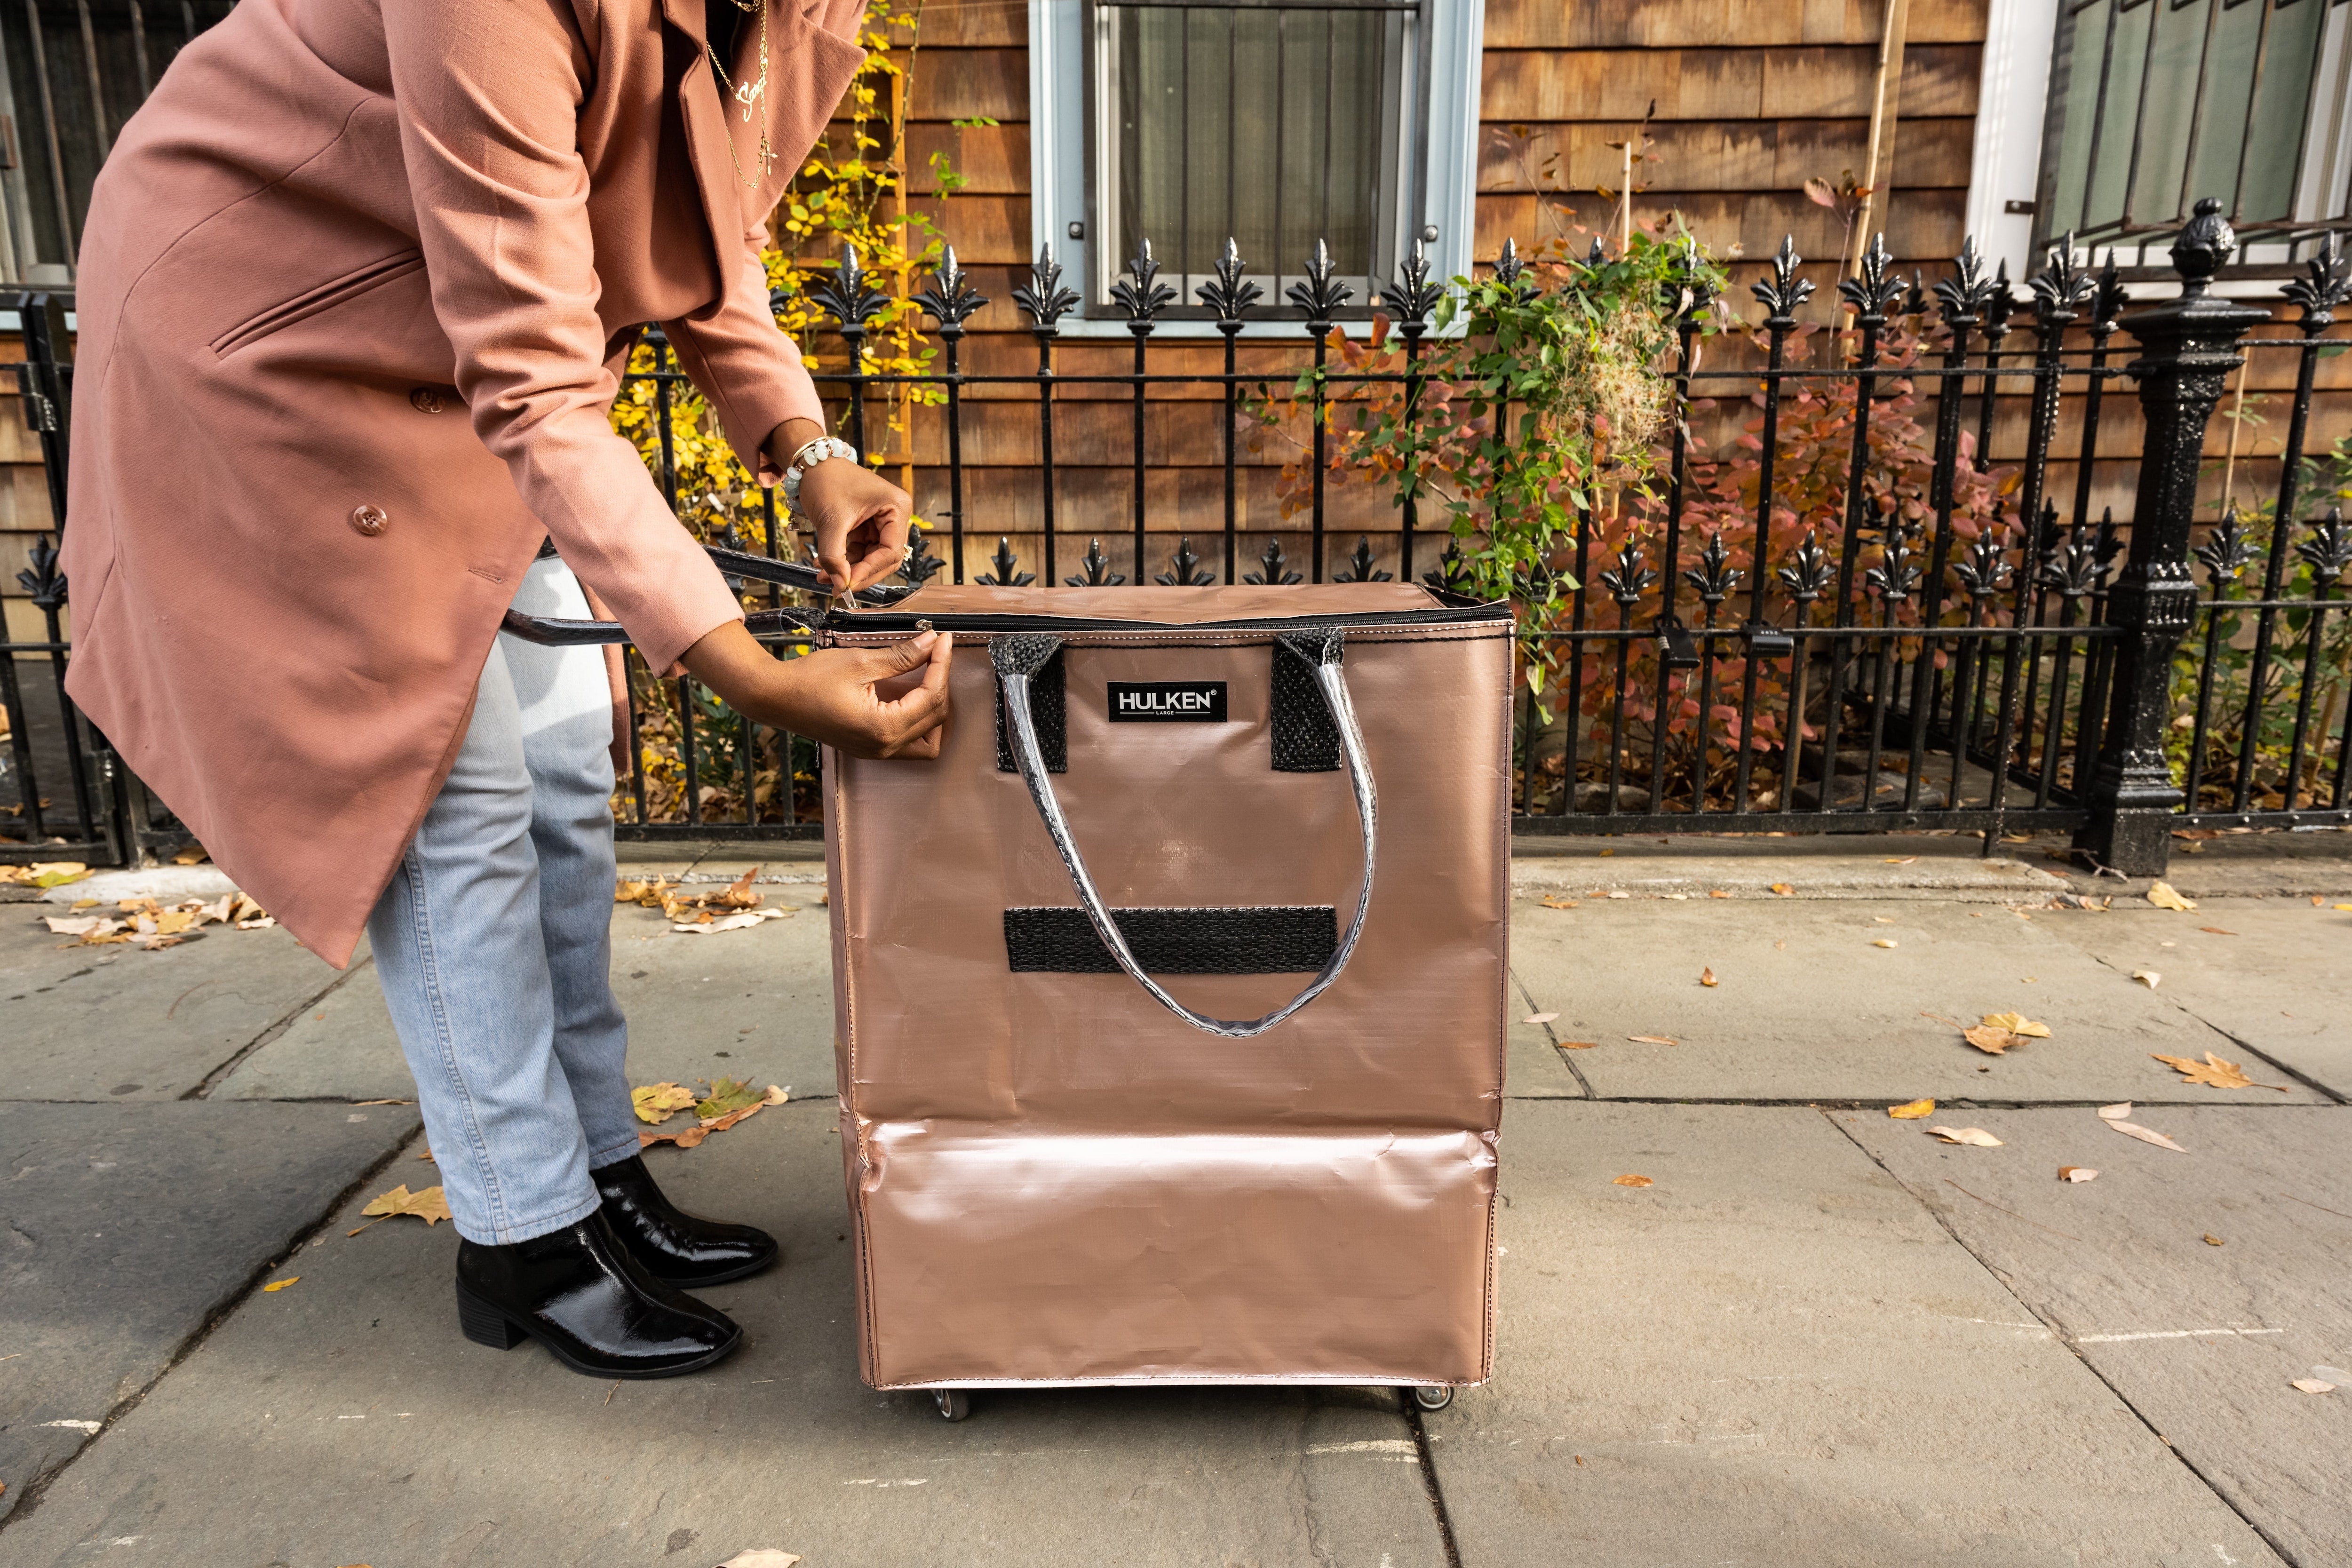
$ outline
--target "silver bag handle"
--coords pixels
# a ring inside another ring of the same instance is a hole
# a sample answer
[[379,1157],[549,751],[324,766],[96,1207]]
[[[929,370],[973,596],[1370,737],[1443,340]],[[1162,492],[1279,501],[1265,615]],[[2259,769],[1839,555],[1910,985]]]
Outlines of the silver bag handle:
[[1140,967],[1102,900],[1075,842],[1045,765],[1030,703],[1030,679],[1061,647],[1060,638],[1043,635],[1000,635],[991,639],[991,658],[1001,683],[1013,759],[1092,925],[1118,963],[1159,1003],[1198,1029],[1224,1037],[1251,1038],[1268,1031],[1307,1005],[1336,981],[1351,958],[1363,929],[1371,895],[1376,855],[1377,797],[1342,668],[1342,633],[1337,627],[1284,634],[1279,640],[1311,668],[1340,740],[1361,830],[1363,877],[1353,917],[1328,961],[1306,987],[1283,1006],[1255,1020],[1227,1020],[1210,1017],[1181,1004]]

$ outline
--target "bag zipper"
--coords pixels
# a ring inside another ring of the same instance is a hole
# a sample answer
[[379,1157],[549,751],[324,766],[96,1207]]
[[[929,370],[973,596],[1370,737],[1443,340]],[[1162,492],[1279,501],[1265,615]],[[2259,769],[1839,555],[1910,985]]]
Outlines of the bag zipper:
[[1453,625],[1508,622],[1514,617],[1507,600],[1481,605],[1389,612],[1383,611],[1180,623],[1156,621],[1003,613],[942,613],[921,616],[908,611],[834,613],[824,617],[827,635],[910,633],[926,628],[982,634],[1129,632],[1185,633],[1208,632],[1280,632],[1328,626]]

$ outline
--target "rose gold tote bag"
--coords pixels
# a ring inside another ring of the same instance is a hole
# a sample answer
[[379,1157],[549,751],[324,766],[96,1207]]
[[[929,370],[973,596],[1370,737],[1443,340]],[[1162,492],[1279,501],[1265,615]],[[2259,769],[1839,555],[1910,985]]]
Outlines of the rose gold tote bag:
[[827,641],[870,646],[935,627],[956,637],[951,717],[936,763],[824,758],[843,1151],[856,1247],[861,1372],[877,1388],[1195,1382],[1464,1385],[1492,1368],[1494,1193],[1504,1064],[1511,625],[1507,606],[1449,603],[1407,584],[1098,590],[928,587],[887,610],[827,616]]

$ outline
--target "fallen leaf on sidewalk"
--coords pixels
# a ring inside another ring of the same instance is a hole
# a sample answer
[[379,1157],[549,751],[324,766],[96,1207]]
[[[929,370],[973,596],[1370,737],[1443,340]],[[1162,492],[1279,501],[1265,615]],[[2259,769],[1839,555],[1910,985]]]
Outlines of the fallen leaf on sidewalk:
[[2084,1183],[2095,1179],[2099,1173],[2097,1169],[2069,1165],[2060,1167],[2058,1174],[2060,1180],[2071,1183]]
[[1698,980],[1701,985],[1706,987],[1716,987],[1720,984],[1711,967],[1704,967]]
[[745,1081],[721,1078],[713,1083],[709,1095],[695,1105],[697,1116],[707,1121],[715,1121],[749,1105],[764,1102],[764,1093]]
[[1885,949],[1895,949],[1898,944],[1894,939],[1881,938],[1874,941],[1871,944],[1875,947]]
[[1922,1099],[1902,1104],[1888,1107],[1886,1113],[1891,1119],[1903,1120],[1918,1120],[1933,1114],[1937,1103],[1932,1099]]
[[1770,885],[1769,890],[1776,895],[1784,897],[1790,896],[1793,892],[1793,889],[1790,884],[1784,882],[1777,882]]
[[656,1126],[677,1111],[695,1106],[697,1097],[693,1092],[674,1082],[665,1082],[634,1088],[631,1095],[634,1112],[640,1121]]
[[2223,1059],[2209,1050],[2203,1062],[2151,1052],[2152,1057],[2181,1074],[2185,1082],[2220,1089],[2266,1088],[2284,1093],[2290,1092],[2288,1087],[2256,1083],[2246,1078],[2239,1065]]
[[1528,1016],[1522,1020],[1523,1024],[1533,1026],[1542,1025],[1555,1021],[1560,1016],[1556,1012],[1540,1012]]
[[1638,1035],[1626,1037],[1633,1042],[1668,1046],[1677,1046],[1679,1042],[1672,1037]]
[[1733,895],[1727,889],[1710,889],[1708,895],[1712,899],[1729,899]]
[[2145,984],[2152,991],[2158,988],[2161,979],[2161,973],[2140,968],[2132,972],[2131,978]]
[[2221,928],[2208,926],[2198,928],[2206,933],[2233,936],[2240,934]]
[[[362,1214],[378,1219],[407,1215],[424,1219],[429,1227],[442,1220],[454,1218],[446,1204],[443,1187],[436,1185],[412,1193],[404,1183],[373,1199],[362,1210]],[[346,1232],[352,1237],[371,1226],[364,1225]]]
[[2113,1121],[2128,1118],[2132,1112],[2133,1107],[2132,1101],[2120,1103],[2098,1108],[2097,1115],[2104,1120]]
[[1578,900],[1548,895],[1540,900],[1541,907],[1555,910],[1572,910],[1580,907]]
[[2290,1385],[2302,1392],[2312,1394],[2324,1394],[2335,1392],[2337,1385],[2321,1379],[2307,1378],[2293,1380]]
[[2219,1247],[2225,1245],[2222,1239],[2210,1233],[2205,1233],[2202,1237],[2203,1241],[2209,1246]]
[[1982,1147],[2003,1147],[2003,1142],[1981,1128],[1954,1128],[1937,1126],[1925,1130],[1930,1134],[1949,1144]]
[[300,1276],[295,1276],[266,1283],[262,1288],[265,1293],[274,1293],[299,1283]]
[[795,911],[776,907],[744,910],[719,918],[710,918],[707,910],[701,912],[703,920],[696,921],[674,921],[671,930],[690,934],[710,934],[752,928],[768,921],[787,918]]
[[800,1555],[776,1549],[751,1549],[738,1554],[718,1568],[791,1568],[803,1561]]
[[2153,882],[2145,893],[2146,900],[2156,907],[2184,912],[2198,909],[2196,901],[2184,898],[2166,881],[2159,879]]
[[1641,1174],[1626,1173],[1614,1178],[1612,1184],[1633,1188],[1646,1188],[1654,1184],[1652,1178]]
[[2106,1124],[2116,1131],[2143,1142],[2174,1152],[2188,1152],[2166,1135],[2126,1121],[2107,1118]]
[[1556,1043],[1561,1049],[1588,1049],[1596,1047],[1600,1042],[1592,1042],[1562,1040]]
[[1998,1056],[2031,1039],[2050,1037],[2051,1031],[2048,1025],[2028,1019],[2021,1014],[2012,1011],[1983,1016],[1979,1026],[1962,1029],[1964,1040],[1982,1052]]
[[1917,860],[1918,857],[1914,856],[1903,858],[1888,858],[1883,863],[1895,865],[1906,865],[1914,863]]

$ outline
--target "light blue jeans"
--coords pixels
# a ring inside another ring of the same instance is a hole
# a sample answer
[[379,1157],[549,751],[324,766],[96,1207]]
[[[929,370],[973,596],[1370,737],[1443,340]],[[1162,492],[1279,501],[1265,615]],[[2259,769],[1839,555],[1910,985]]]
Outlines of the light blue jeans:
[[[601,649],[539,647],[500,634],[485,663],[468,730],[451,771],[367,923],[376,972],[417,1087],[420,1108],[457,1232],[477,1243],[515,1243],[577,1223],[600,1205],[589,1172],[639,1150],[625,1068],[626,1022],[609,984],[609,927],[616,876],[612,826],[611,701]],[[586,618],[585,597],[570,570],[551,556],[534,563],[512,603],[526,613]]]

